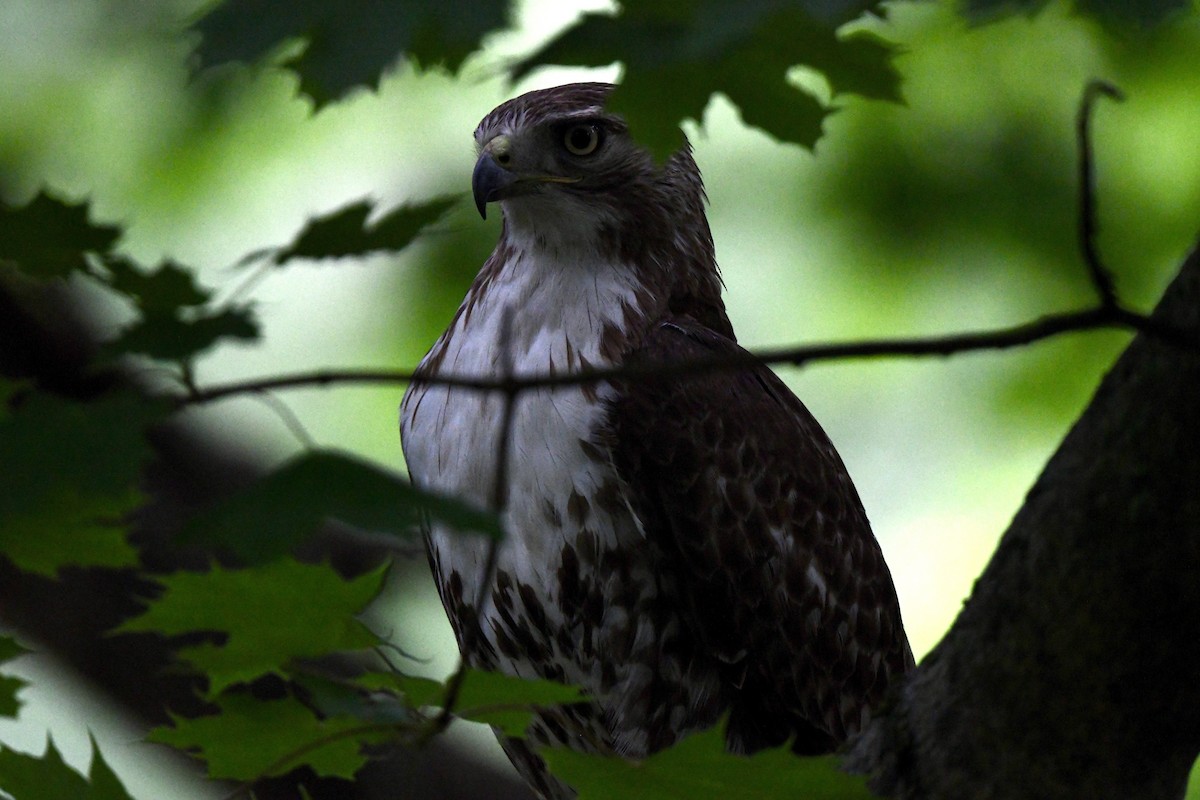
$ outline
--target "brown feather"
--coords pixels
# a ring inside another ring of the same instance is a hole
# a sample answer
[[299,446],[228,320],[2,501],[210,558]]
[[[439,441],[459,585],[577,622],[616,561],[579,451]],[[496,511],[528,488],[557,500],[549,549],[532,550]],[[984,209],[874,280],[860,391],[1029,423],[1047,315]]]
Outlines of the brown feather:
[[[780,744],[795,735],[796,750],[825,752],[860,728],[867,711],[882,699],[890,679],[913,666],[891,577],[844,465],[818,423],[789,389],[765,366],[753,370],[620,382],[604,438],[642,524],[658,570],[679,593],[672,600],[703,652],[725,664],[726,692],[721,704],[731,715],[727,739],[731,748],[744,751]],[[740,351],[740,347],[687,317],[672,317],[658,323],[629,360],[656,364]]]
[[[436,526],[429,533],[430,559],[444,606],[468,658],[476,666],[582,684],[589,701],[545,710],[536,716],[525,740],[501,739],[515,764],[542,798],[571,798],[574,792],[548,773],[535,748],[548,745],[641,758],[728,717],[727,745],[742,753],[790,741],[797,752],[827,752],[859,728],[892,679],[913,665],[891,579],[846,469],[819,425],[783,383],[765,367],[678,378],[625,380],[522,394],[514,410],[506,519],[510,534],[500,548],[493,583],[477,586],[485,544]],[[502,105],[483,119],[475,137],[481,148],[503,136],[512,169],[555,179],[504,197],[505,231],[453,319],[420,367],[422,375],[467,371],[495,377],[501,363],[540,373],[634,362],[660,363],[739,350],[724,308],[700,173],[687,147],[660,166],[631,139],[623,121],[602,109],[609,85],[582,84],[529,93]],[[491,500],[499,435],[499,398],[416,382],[406,395],[400,415],[405,451],[414,483],[483,504]],[[557,131],[582,119],[607,131],[607,148],[585,163],[561,152]],[[512,319],[511,336],[500,337],[501,318]]]

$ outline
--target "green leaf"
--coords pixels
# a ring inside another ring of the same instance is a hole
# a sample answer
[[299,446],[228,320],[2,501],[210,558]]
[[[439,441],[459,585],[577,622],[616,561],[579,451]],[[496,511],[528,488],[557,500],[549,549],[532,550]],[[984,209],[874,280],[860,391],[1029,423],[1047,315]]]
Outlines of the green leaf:
[[145,272],[126,258],[112,258],[105,261],[111,276],[108,282],[110,288],[136,300],[138,306],[142,309],[160,311],[174,311],[182,307],[202,305],[210,299],[212,292],[199,286],[196,282],[194,271],[171,261],[166,261],[150,272]]
[[166,404],[127,393],[109,395],[84,404],[33,391],[8,413],[0,417],[0,552],[19,568],[51,576],[64,565],[122,567],[136,564],[136,552],[126,539],[124,518],[141,500],[138,483],[141,465],[150,453],[143,429],[166,414]]
[[212,778],[248,781],[261,777],[283,774],[303,764],[309,765],[317,775],[350,779],[366,760],[359,750],[363,741],[378,741],[384,736],[354,717],[329,717],[318,720],[309,709],[292,697],[270,701],[261,701],[243,693],[232,692],[217,698],[220,714],[192,719],[175,718],[173,728],[157,728],[148,735],[149,740],[199,754],[207,764],[208,773]]
[[25,654],[31,652],[19,643],[12,637],[0,635],[0,663],[7,661]]
[[121,234],[121,229],[115,226],[97,225],[89,220],[89,203],[69,204],[42,191],[26,205],[14,208],[0,202],[0,262],[13,261],[24,274],[39,278],[64,278],[73,271],[88,272],[89,266],[85,258],[86,253],[104,254],[110,251]]
[[292,243],[278,252],[273,259],[277,265],[296,258],[318,259],[362,256],[381,251],[399,251],[412,242],[424,227],[438,218],[454,204],[458,197],[437,199],[420,205],[396,208],[368,225],[368,217],[373,209],[371,201],[361,200],[330,214],[311,219]]
[[774,800],[778,798],[801,797],[807,800],[868,800],[874,796],[867,790],[865,777],[848,775],[838,770],[835,756],[798,757],[785,748],[763,751],[749,757],[725,753],[722,725],[687,738],[669,748],[641,761],[584,754],[564,748],[539,750],[553,773],[576,789],[580,800],[620,797],[624,800],[722,800],[733,796],[742,800]]
[[464,0],[452,3],[431,3],[424,0],[371,0],[350,4],[329,3],[325,0],[227,0],[201,19],[196,26],[203,37],[197,52],[200,69],[228,62],[253,63],[281,50],[280,44],[301,40],[307,43],[300,53],[287,58],[284,65],[298,73],[301,91],[320,105],[339,99],[356,87],[377,87],[382,73],[395,64],[404,52],[424,65],[442,64],[455,71],[469,54],[479,48],[483,35],[505,25],[507,4],[484,0]]
[[185,540],[224,545],[251,563],[261,563],[289,552],[314,533],[323,521],[332,517],[360,529],[406,535],[415,530],[425,514],[459,529],[497,537],[501,535],[499,520],[495,515],[474,509],[457,501],[420,491],[393,473],[347,454],[316,450],[298,456],[242,492],[190,521],[183,533]]
[[226,339],[249,341],[259,338],[259,329],[251,309],[246,306],[211,310],[197,308],[210,300],[212,292],[199,286],[192,271],[169,260],[150,272],[144,272],[126,259],[114,258],[106,262],[110,275],[108,287],[134,299],[142,315],[117,337],[106,345],[110,354],[139,354],[162,360],[188,361]]
[[45,753],[40,757],[9,750],[0,750],[0,789],[17,800],[38,800],[42,798],[71,798],[75,800],[131,800],[130,796],[110,769],[93,741],[93,755],[89,781],[65,763],[52,740],[48,740]]
[[463,718],[495,726],[510,736],[523,737],[537,708],[581,702],[587,699],[579,688],[551,681],[525,679],[500,673],[471,670],[468,674],[458,697],[456,713]]
[[105,760],[93,737],[92,741],[93,757],[89,772],[90,792],[87,796],[89,800],[132,800],[119,779]]
[[224,340],[254,341],[259,337],[259,328],[252,311],[245,306],[212,312],[198,312],[181,319],[174,310],[147,309],[141,318],[122,331],[118,337],[106,345],[110,353],[142,354],[152,358],[175,361],[185,361],[195,357]]
[[41,757],[6,749],[0,751],[0,787],[17,800],[36,800],[40,798],[81,798],[86,796],[89,787],[85,778],[66,764],[51,738],[44,753]]
[[602,66],[621,60],[626,66],[622,83],[613,93],[608,107],[626,118],[636,138],[662,160],[683,143],[677,122],[684,119],[700,120],[712,94],[721,91],[740,107],[744,120],[782,140],[810,147],[819,139],[827,109],[813,97],[789,82],[786,75],[793,66],[806,65],[824,74],[835,94],[850,92],[877,99],[899,100],[899,76],[890,62],[892,47],[876,37],[859,32],[840,37],[837,27],[865,11],[879,9],[880,2],[833,4],[817,2],[785,3],[778,0],[750,0],[737,4],[655,0],[623,6],[619,16],[590,13],[512,70],[516,79],[538,66],[551,63]]
[[[0,717],[16,718],[21,704],[16,695],[24,686],[28,685],[27,681],[13,676],[0,675]],[[0,665],[27,652],[15,639],[5,636],[0,636]]]
[[200,631],[214,631],[228,634],[223,645],[208,643],[181,649],[178,654],[208,675],[211,697],[234,683],[250,681],[266,674],[280,674],[293,659],[311,658],[339,651],[369,648],[378,644],[378,638],[355,617],[381,590],[386,573],[386,566],[352,580],[344,580],[328,566],[303,564],[283,559],[259,568],[232,570],[215,567],[208,573],[182,572],[159,579],[166,589],[162,596],[151,603],[145,613],[124,623],[115,632],[155,631],[171,636]]
[[[537,708],[585,701],[586,697],[579,688],[547,680],[527,679],[495,672],[469,669],[459,690],[453,712],[461,718],[496,726],[509,736],[523,737]],[[447,695],[447,684],[424,678],[394,673],[369,673],[357,677],[354,682],[363,688],[375,690],[387,689],[402,695],[412,708],[442,705]]]
[[16,694],[29,683],[25,680],[12,676],[0,675],[0,717],[7,718],[14,718],[19,714],[21,703]]

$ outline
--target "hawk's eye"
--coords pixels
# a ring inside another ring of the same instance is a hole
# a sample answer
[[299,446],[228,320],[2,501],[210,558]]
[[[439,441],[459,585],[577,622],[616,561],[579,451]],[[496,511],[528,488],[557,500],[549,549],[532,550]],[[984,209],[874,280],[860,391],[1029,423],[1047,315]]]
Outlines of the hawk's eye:
[[568,152],[577,156],[587,156],[595,152],[601,144],[602,138],[600,129],[596,125],[588,124],[579,124],[568,128],[564,135],[563,143]]

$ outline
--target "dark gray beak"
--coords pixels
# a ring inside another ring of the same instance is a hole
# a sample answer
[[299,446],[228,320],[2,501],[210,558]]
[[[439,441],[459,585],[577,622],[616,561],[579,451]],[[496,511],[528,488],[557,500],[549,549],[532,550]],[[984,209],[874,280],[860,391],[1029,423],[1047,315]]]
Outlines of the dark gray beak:
[[472,186],[473,196],[478,210],[482,218],[486,219],[486,204],[501,199],[505,196],[505,190],[517,180],[516,174],[505,169],[498,164],[490,152],[484,152],[479,158],[473,172],[472,179]]

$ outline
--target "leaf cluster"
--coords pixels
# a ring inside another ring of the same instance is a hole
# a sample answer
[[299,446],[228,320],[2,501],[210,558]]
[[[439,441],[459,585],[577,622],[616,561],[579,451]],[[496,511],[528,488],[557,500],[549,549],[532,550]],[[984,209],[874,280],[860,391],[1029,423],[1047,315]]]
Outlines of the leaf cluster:
[[[388,470],[349,454],[311,449],[269,472],[243,491],[192,516],[178,541],[225,555],[238,565],[151,576],[160,589],[144,611],[112,631],[117,635],[155,635],[174,640],[181,666],[200,677],[216,714],[177,721],[149,738],[202,755],[213,777],[252,781],[306,764],[319,774],[350,777],[365,760],[362,744],[410,734],[425,717],[404,700],[403,685],[367,687],[321,679],[296,671],[330,654],[379,648],[383,641],[356,618],[385,585],[386,565],[349,579],[323,564],[302,564],[290,556],[329,519],[398,543],[407,541],[428,516],[480,535],[500,536],[497,517],[415,488]],[[45,287],[90,283],[131,310],[133,318],[99,348],[85,372],[114,376],[83,396],[67,396],[19,374],[0,382],[0,551],[13,568],[53,578],[67,569],[145,569],[129,536],[132,516],[145,501],[142,473],[155,454],[147,433],[171,420],[188,394],[193,361],[223,342],[257,339],[258,329],[251,306],[216,302],[217,292],[200,284],[193,269],[169,260],[149,269],[119,251],[120,227],[92,221],[89,206],[42,192],[23,205],[0,205],[0,290],[26,297]],[[356,257],[403,249],[450,206],[452,199],[436,199],[424,204],[391,210],[368,222],[374,206],[364,201],[311,220],[291,243],[249,256],[242,266],[275,269],[304,260]],[[0,788],[17,798],[68,796],[105,798],[126,796],[97,750],[87,779],[67,766],[52,741],[41,756],[0,750]],[[166,395],[138,380],[129,367],[148,364],[174,377],[179,389]],[[0,715],[17,716],[23,679],[0,674]],[[255,687],[274,678],[286,681],[283,696],[260,697]],[[0,663],[24,652],[12,639],[1,638]],[[378,700],[350,705],[346,697],[370,691]],[[244,748],[248,736],[261,746]],[[324,710],[334,699],[341,710]]]
[[193,270],[168,260],[148,270],[120,254],[117,248],[121,232],[118,226],[91,221],[87,203],[71,203],[44,191],[22,206],[0,205],[0,265],[8,264],[22,275],[35,280],[64,280],[75,277],[95,283],[134,308],[137,317],[105,346],[111,358],[134,354],[187,364],[225,339],[249,341],[258,338],[258,326],[248,306],[214,306],[212,291],[198,286]]
[[10,750],[0,750],[0,787],[15,800],[32,800],[36,798],[77,798],[81,800],[133,800],[104,758],[93,740],[91,766],[86,778],[67,764],[52,740],[48,740],[43,755],[39,757]]
[[892,48],[882,40],[864,31],[841,32],[839,27],[866,12],[879,12],[880,2],[840,4],[762,0],[738,4],[660,1],[625,5],[620,15],[589,14],[515,67],[514,78],[546,63],[603,66],[621,60],[626,71],[609,104],[613,110],[625,116],[636,136],[662,160],[682,144],[679,119],[700,120],[711,95],[722,92],[740,109],[744,121],[782,140],[812,148],[821,136],[823,122],[832,109],[788,78],[791,70],[801,65],[823,74],[834,94],[853,93],[875,99],[899,101],[899,77],[890,62]]

